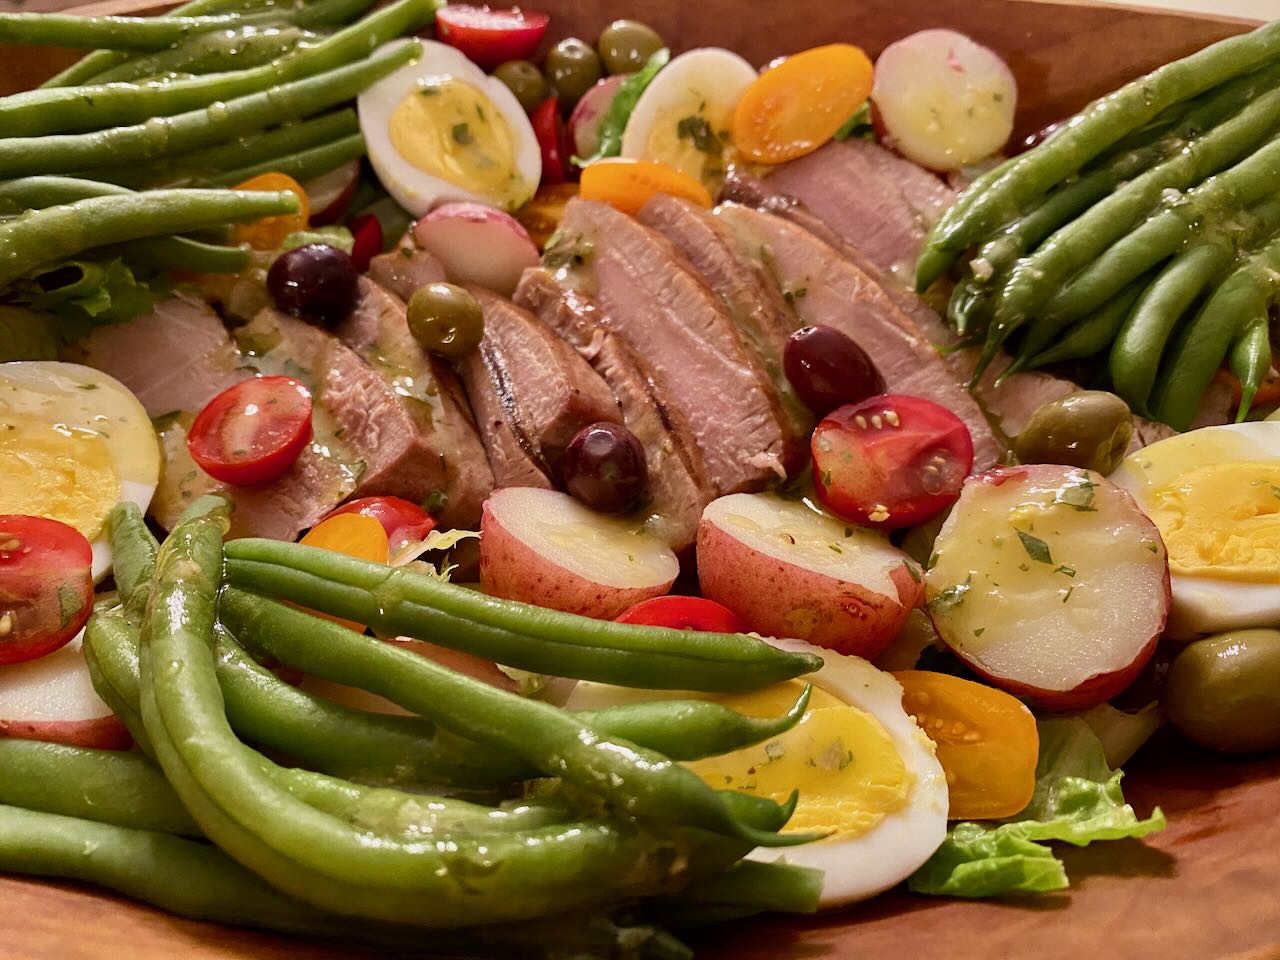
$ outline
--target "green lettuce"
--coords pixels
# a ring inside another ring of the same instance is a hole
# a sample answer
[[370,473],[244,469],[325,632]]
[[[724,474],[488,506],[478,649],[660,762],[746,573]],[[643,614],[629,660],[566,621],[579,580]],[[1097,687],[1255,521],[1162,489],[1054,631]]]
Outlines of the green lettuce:
[[866,140],[873,142],[877,140],[871,114],[871,102],[867,99],[839,129],[833,136],[836,141],[843,141],[851,138]]
[[572,163],[583,168],[596,160],[618,156],[621,150],[623,132],[641,95],[658,73],[669,62],[670,52],[665,47],[653,53],[643,68],[623,81],[619,87],[599,128],[599,146],[595,154],[588,158],[572,157]]
[[0,362],[24,360],[51,360],[57,357],[59,343],[49,317],[21,307],[0,305]]
[[958,823],[935,854],[908,880],[909,889],[919,893],[968,897],[987,897],[1019,892],[1048,892],[1067,888],[1068,880],[1064,866],[1043,841],[1061,841],[1082,847],[1094,841],[1144,837],[1165,827],[1165,817],[1158,808],[1143,821],[1125,801],[1120,786],[1123,773],[1108,766],[1101,741],[1082,718],[1040,720],[1040,750],[1033,799],[1018,816],[1000,823]]

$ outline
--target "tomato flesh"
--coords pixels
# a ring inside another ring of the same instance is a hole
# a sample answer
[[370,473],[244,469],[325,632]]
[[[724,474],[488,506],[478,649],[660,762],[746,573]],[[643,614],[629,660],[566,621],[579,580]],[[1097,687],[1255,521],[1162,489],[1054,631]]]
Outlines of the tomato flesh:
[[1039,745],[1036,721],[1030,710],[1016,698],[995,688],[946,674],[915,670],[892,672],[903,688],[903,708],[933,741],[948,782],[950,819],[989,819],[1014,816],[1026,807],[1034,794]]
[[568,180],[570,170],[568,162],[569,152],[566,130],[556,97],[551,97],[541,103],[531,115],[531,124],[541,151],[542,165],[541,183],[547,185],[559,184]]
[[352,514],[371,517],[381,524],[389,540],[389,551],[393,554],[408,542],[424,540],[436,526],[436,520],[421,507],[403,498],[391,496],[383,496],[357,499],[342,505],[329,513],[322,522],[339,515]]
[[954,502],[973,465],[973,443],[967,427],[954,413],[924,398],[898,395],[882,395],[838,408],[821,421],[810,439],[817,493],[824,506],[843,518],[866,526],[894,529],[923,522]]
[[21,515],[0,515],[0,665],[35,659],[57,650],[73,639],[86,623],[93,607],[92,548],[86,538],[71,526],[49,518]]
[[[386,564],[389,558],[389,537],[382,524],[376,517],[354,512],[332,514],[312,527],[299,542],[305,545],[328,550],[375,563]],[[340,624],[360,633],[365,633],[366,625],[322,612],[299,606],[315,616]]]
[[198,414],[188,434],[188,450],[198,466],[216,480],[238,486],[262,486],[278,478],[296,461],[312,438],[312,402],[309,390],[296,380],[282,375],[249,379],[236,384],[214,397]]
[[304,187],[286,173],[270,172],[253,177],[235,186],[235,190],[267,192],[285,191],[292,192],[298,197],[299,209],[296,213],[265,217],[251,223],[236,225],[233,229],[233,241],[238,244],[247,244],[257,250],[277,250],[289,234],[307,229],[310,215],[310,202]]
[[384,239],[381,224],[374,214],[363,214],[351,220],[348,227],[353,237],[351,257],[353,265],[359,273],[365,273],[373,257],[383,252]]
[[706,632],[729,633],[746,633],[748,625],[736,614],[725,606],[705,598],[680,596],[662,596],[643,601],[631,607],[615,618],[616,622]]
[[483,69],[490,70],[507,61],[530,59],[543,38],[550,18],[543,12],[518,8],[492,9],[486,5],[449,4],[436,12],[436,33],[440,41],[456,48]]
[[635,214],[657,193],[665,193],[708,208],[712,206],[712,199],[706,188],[698,181],[671,165],[657,161],[616,158],[610,158],[593,162],[583,170],[580,179],[580,194],[581,198],[608,203],[624,213]]

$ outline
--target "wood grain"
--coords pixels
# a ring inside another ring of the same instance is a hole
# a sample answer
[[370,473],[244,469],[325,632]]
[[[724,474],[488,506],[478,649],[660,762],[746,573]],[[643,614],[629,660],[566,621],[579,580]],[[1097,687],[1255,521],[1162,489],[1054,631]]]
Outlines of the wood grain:
[[[1128,842],[1063,853],[1074,882],[1071,893],[1015,903],[966,903],[890,894],[846,912],[803,921],[761,921],[737,924],[702,937],[699,956],[740,960],[885,957],[921,960],[1033,957],[1039,960],[1277,960],[1280,950],[1280,757],[1241,762],[1210,756],[1167,736],[1132,763],[1126,792],[1142,814],[1158,803],[1169,817],[1170,829],[1143,844]],[[539,0],[554,15],[555,35],[592,35],[617,15],[644,18],[680,47],[711,44],[733,47],[756,63],[821,42],[848,38],[875,54],[893,39],[926,26],[954,26],[1007,57],[1020,83],[1020,132],[1034,130],[1159,64],[1248,27],[1243,21],[1159,14],[1134,9],[1012,0],[772,0],[629,0],[625,3]],[[72,885],[0,878],[0,957],[4,960],[168,960],[179,957],[201,960],[301,958],[363,960],[375,955],[186,921]],[[0,94],[29,86],[74,59],[73,51],[0,49]],[[90,8],[97,13],[157,12],[167,5],[155,0],[102,0]],[[61,9],[65,0],[0,0],[0,9]]]

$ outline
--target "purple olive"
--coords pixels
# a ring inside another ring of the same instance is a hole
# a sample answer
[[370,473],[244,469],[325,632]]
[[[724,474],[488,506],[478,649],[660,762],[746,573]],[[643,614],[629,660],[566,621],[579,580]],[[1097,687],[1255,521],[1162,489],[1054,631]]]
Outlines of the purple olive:
[[647,469],[644,450],[637,438],[623,426],[608,422],[598,422],[585,427],[576,434],[565,451],[562,468],[564,483],[568,492],[585,505],[600,512],[613,513],[624,511],[633,506],[644,492],[647,484]]
[[309,244],[285,252],[274,261],[267,275],[267,288],[277,307],[285,312],[323,326],[331,326],[344,320],[354,309],[358,300],[358,274],[349,255],[341,249],[325,244]]
[[886,388],[883,378],[865,351],[846,335],[829,326],[817,325],[802,328],[791,335],[784,350],[783,364],[786,377],[801,400],[819,418],[841,406],[884,393]]

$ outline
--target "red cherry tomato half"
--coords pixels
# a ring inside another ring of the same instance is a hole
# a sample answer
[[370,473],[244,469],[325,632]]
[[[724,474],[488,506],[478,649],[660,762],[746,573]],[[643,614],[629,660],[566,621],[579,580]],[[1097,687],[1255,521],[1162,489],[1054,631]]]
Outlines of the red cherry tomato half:
[[569,178],[569,149],[565,124],[561,115],[557,98],[551,97],[539,105],[531,116],[531,123],[540,148],[542,160],[542,172],[541,183],[547,185],[563,183]]
[[188,435],[188,448],[197,465],[216,480],[239,486],[262,486],[279,477],[296,461],[312,437],[312,402],[309,390],[296,380],[281,375],[244,380],[218,394],[198,414]]
[[371,259],[383,251],[384,238],[380,221],[372,214],[364,214],[350,220],[348,227],[353,237],[353,245],[351,255],[353,265],[358,272],[363,273],[368,269]]
[[505,61],[530,59],[546,32],[549,16],[543,12],[518,8],[492,9],[486,5],[450,4],[439,9],[436,15],[436,32],[439,40],[457,49],[482,68],[489,71]]
[[65,645],[82,629],[93,609],[92,548],[86,538],[71,526],[49,518],[21,515],[0,515],[0,665],[39,658]]
[[325,519],[341,514],[356,514],[371,517],[379,522],[386,532],[392,555],[407,542],[423,540],[436,526],[436,520],[419,506],[407,500],[392,496],[380,496],[354,500],[340,506],[327,515]]
[[746,623],[727,607],[713,601],[698,597],[674,596],[661,596],[641,602],[629,608],[616,618],[616,622],[632,624],[656,626],[705,632],[730,633],[744,633],[749,629]]
[[817,493],[824,506],[844,519],[874,527],[897,528],[921,523],[954,502],[973,465],[973,442],[965,425],[954,413],[928,400],[912,396],[882,395],[838,408],[821,421],[813,434],[811,445]]

